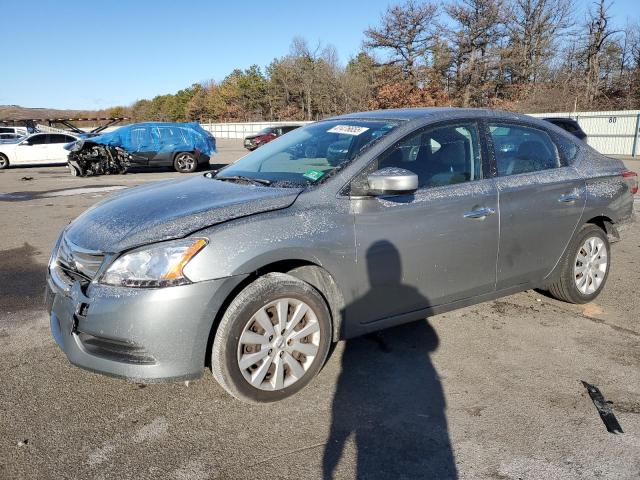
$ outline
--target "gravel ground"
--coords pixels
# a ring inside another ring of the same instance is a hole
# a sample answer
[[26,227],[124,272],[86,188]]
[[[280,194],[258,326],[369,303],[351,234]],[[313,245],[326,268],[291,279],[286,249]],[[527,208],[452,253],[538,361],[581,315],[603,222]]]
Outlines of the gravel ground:
[[[640,224],[632,226],[613,250],[613,264],[607,287],[596,303],[580,306],[561,303],[533,290],[338,344],[319,377],[301,393],[282,402],[265,406],[249,406],[233,400],[208,375],[192,383],[139,385],[94,374],[72,367],[50,337],[47,314],[41,308],[45,268],[51,246],[60,230],[78,214],[119,186],[126,187],[180,175],[164,170],[94,178],[73,178],[64,167],[31,167],[0,172],[0,196],[0,471],[0,478],[162,478],[185,479],[226,478],[487,478],[510,479],[571,478],[640,478],[640,295]],[[596,384],[612,403],[625,434],[608,434],[580,380]],[[238,141],[222,141],[216,163],[233,161],[245,152]]]

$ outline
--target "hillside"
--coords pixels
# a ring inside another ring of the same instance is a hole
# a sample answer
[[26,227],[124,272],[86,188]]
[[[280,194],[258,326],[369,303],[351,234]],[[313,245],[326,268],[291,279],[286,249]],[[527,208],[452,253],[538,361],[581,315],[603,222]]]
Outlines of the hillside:
[[42,119],[59,118],[94,117],[103,115],[105,111],[77,110],[70,110],[43,108],[27,108],[16,105],[0,105],[0,120]]

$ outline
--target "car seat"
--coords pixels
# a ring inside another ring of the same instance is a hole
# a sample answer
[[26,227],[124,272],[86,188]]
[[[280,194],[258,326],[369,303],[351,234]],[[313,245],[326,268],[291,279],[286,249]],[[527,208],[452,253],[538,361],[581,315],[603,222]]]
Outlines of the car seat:
[[549,158],[548,153],[541,141],[529,140],[520,144],[515,158],[510,161],[505,173],[507,175],[511,175],[532,172],[546,169],[554,167],[553,160]]

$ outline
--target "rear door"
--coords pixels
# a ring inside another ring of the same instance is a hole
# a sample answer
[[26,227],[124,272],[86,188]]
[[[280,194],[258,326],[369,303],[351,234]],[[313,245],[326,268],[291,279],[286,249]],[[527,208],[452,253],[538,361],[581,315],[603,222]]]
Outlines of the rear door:
[[[357,254],[356,268],[359,276],[359,296],[367,296],[371,301],[357,303],[347,309],[347,317],[363,324],[483,294],[494,290],[496,277],[496,258],[498,246],[498,198],[494,180],[487,177],[482,167],[486,152],[481,145],[478,123],[467,121],[426,128],[409,135],[380,157],[370,171],[387,167],[401,167],[419,176],[419,189],[413,194],[357,199],[352,200],[354,210]],[[390,319],[377,325],[388,326],[397,320]]]
[[157,166],[171,166],[176,152],[190,151],[191,147],[187,145],[184,130],[176,126],[160,126],[158,127],[153,127],[152,132],[157,132],[158,136],[158,148],[154,155],[150,157],[149,164]]
[[489,136],[493,145],[497,173],[496,184],[499,194],[500,220],[500,242],[497,272],[497,289],[528,283],[540,283],[552,270],[563,253],[575,230],[584,208],[586,199],[585,184],[573,167],[564,165],[557,147],[547,132],[535,126],[515,123],[488,122]]
[[52,163],[66,163],[69,152],[62,147],[66,144],[72,142],[76,140],[75,138],[68,135],[60,134],[49,134],[48,153],[48,161]]
[[16,147],[16,163],[29,164],[46,163],[49,158],[48,140],[49,134],[40,133],[42,134],[35,134],[21,142]]

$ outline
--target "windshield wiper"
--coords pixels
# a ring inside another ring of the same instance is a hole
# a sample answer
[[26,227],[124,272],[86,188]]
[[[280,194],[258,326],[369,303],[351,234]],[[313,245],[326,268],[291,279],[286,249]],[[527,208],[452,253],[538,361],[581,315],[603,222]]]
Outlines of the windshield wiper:
[[271,185],[273,182],[270,180],[257,178],[253,178],[239,175],[235,175],[233,176],[213,176],[212,178],[223,181],[244,181],[256,184],[267,186]]

